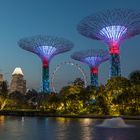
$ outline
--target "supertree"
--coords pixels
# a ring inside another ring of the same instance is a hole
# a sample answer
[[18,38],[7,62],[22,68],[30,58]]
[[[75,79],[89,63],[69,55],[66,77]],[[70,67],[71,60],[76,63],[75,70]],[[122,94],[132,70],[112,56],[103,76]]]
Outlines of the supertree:
[[98,68],[101,63],[108,60],[109,59],[109,55],[108,51],[102,50],[95,50],[91,49],[93,50],[88,50],[84,51],[76,52],[73,54],[71,56],[72,59],[80,61],[87,64],[90,68],[90,72],[91,84],[93,86],[98,87]]
[[38,55],[40,58],[42,62],[42,78],[43,88],[43,92],[48,93],[50,92],[49,83],[49,64],[52,57],[58,54],[68,51],[70,51],[73,47],[74,46],[73,43],[63,38],[61,38],[53,36],[38,35],[28,38],[24,38],[20,40],[19,41],[18,43],[21,48],[31,52]]
[[140,33],[140,12],[134,10],[124,9],[115,9],[111,10],[107,10],[88,16],[83,19],[78,25],[77,29],[79,33],[83,35],[92,39],[101,40],[108,44],[110,56],[110,77],[119,76],[121,75],[120,60],[120,43],[124,40],[128,38],[132,37]]

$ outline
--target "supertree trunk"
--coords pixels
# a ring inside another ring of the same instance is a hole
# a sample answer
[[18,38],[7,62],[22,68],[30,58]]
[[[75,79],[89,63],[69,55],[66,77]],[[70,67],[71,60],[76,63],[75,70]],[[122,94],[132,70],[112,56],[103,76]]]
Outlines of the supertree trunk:
[[109,51],[110,53],[110,78],[118,76],[121,76],[120,59],[120,53],[119,46],[111,46]]
[[49,64],[48,60],[43,60],[42,73],[42,78],[43,88],[43,92],[48,93],[50,92],[49,81]]
[[96,67],[92,67],[94,68],[91,68],[90,76],[91,80],[91,86],[98,87],[98,68]]

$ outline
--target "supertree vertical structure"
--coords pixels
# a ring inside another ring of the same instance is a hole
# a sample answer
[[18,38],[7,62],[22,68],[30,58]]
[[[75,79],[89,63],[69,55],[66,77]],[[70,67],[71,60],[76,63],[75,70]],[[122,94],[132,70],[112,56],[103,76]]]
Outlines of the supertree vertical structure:
[[88,16],[83,19],[78,25],[77,29],[79,33],[87,37],[92,39],[101,40],[108,44],[109,51],[110,55],[110,77],[119,76],[121,75],[120,60],[120,43],[124,40],[128,38],[132,37],[140,33],[140,12],[136,11],[137,10],[121,9],[115,9],[111,10],[107,10]]
[[42,62],[42,78],[43,88],[43,92],[48,93],[50,92],[49,83],[49,64],[51,59],[56,55],[64,52],[69,51],[73,48],[73,43],[63,38],[61,38],[53,36],[38,35],[28,38],[24,38],[20,40],[19,41],[18,43],[21,48],[23,49],[31,52],[38,55],[40,58]]
[[90,72],[91,84],[93,86],[98,87],[98,68],[101,63],[108,60],[109,59],[109,55],[108,51],[102,50],[95,50],[91,49],[91,50],[82,51],[78,52],[76,52],[73,54],[71,56],[72,59],[80,61],[87,64],[90,68]]

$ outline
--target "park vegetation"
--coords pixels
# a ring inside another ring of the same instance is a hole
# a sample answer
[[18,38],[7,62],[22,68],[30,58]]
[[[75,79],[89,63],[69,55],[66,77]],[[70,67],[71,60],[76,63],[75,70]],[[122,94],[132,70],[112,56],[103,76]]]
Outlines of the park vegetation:
[[130,72],[129,78],[121,77],[115,77],[111,79],[109,79],[105,85],[101,85],[97,88],[98,87],[87,86],[89,87],[84,88],[84,83],[82,79],[78,78],[71,84],[67,86],[62,88],[59,93],[53,93],[49,94],[43,93],[39,93],[33,89],[28,91],[25,95],[18,92],[8,93],[8,90],[6,82],[3,82],[0,94],[0,111],[7,110],[13,111],[18,110],[41,111],[50,114],[64,114],[77,115],[81,114],[106,115],[118,116],[123,115],[129,115],[131,116],[140,115],[140,71],[135,71],[131,73]]

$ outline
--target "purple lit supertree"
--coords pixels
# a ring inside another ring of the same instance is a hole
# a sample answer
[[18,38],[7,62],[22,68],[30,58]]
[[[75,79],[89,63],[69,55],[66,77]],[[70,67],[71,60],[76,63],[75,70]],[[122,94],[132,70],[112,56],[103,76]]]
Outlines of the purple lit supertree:
[[52,57],[58,54],[68,51],[70,51],[73,47],[74,46],[73,43],[63,38],[56,37],[52,36],[39,35],[28,38],[24,38],[20,40],[19,41],[18,43],[21,48],[31,52],[38,55],[41,59],[43,65],[42,74],[43,92],[48,93],[50,92],[49,81],[49,64]]
[[93,50],[88,50],[84,51],[76,52],[75,53],[71,55],[71,58],[82,62],[87,64],[90,68],[90,72],[91,84],[93,86],[98,87],[98,68],[101,63],[108,60],[109,59],[109,55],[108,51],[100,50],[95,50],[91,49]]
[[101,40],[108,44],[110,56],[110,77],[119,76],[121,75],[120,60],[120,43],[124,40],[128,38],[132,37],[138,34],[140,34],[140,12],[134,10],[122,9],[114,9],[112,10],[107,10],[88,16],[83,19],[79,24],[77,28],[78,32],[83,35],[92,39]]

